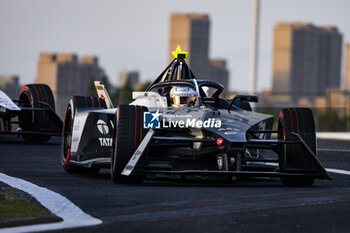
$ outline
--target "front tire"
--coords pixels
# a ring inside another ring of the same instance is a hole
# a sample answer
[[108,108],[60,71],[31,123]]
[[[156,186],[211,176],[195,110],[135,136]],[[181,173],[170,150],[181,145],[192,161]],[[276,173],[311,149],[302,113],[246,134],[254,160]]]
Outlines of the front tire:
[[[19,99],[21,101],[19,106],[22,107],[43,108],[46,107],[39,102],[44,102],[48,104],[55,111],[55,104],[53,95],[51,90],[49,86],[45,84],[29,84],[24,86],[21,92]],[[30,111],[21,113],[19,116],[20,127],[25,131],[39,131],[49,128],[50,124],[49,118],[44,111]],[[48,135],[27,134],[21,135],[25,141],[36,142],[46,142],[52,137]]]
[[[279,132],[278,138],[283,140],[292,141],[296,140],[296,137],[291,134],[291,132],[298,133],[315,155],[317,142],[316,141],[315,124],[312,112],[309,108],[287,108],[280,111],[279,124],[278,128]],[[312,167],[305,158],[306,157],[305,153],[309,153],[300,145],[288,144],[283,146],[282,153],[279,160],[281,171],[288,173],[296,169],[307,171],[312,169]],[[299,177],[287,176],[281,178],[281,184],[288,186],[310,186],[314,183],[314,178],[310,177]]]
[[138,175],[132,174],[129,176],[120,175],[126,165],[146,134],[148,130],[143,129],[143,113],[148,109],[142,106],[126,105],[120,105],[117,110],[117,115],[115,123],[116,130],[115,131],[115,142],[113,147],[111,167],[111,178],[113,182],[118,183],[141,183],[145,177],[142,175]]
[[61,163],[65,171],[70,172],[79,172],[80,168],[70,163],[71,148],[72,138],[73,125],[74,117],[74,109],[73,102],[71,99],[66,109],[64,119],[62,136],[61,159]]
[[61,163],[65,171],[73,173],[83,172],[86,173],[98,173],[100,169],[99,167],[91,167],[89,168],[85,167],[81,167],[71,163],[71,148],[74,120],[76,109],[80,107],[99,108],[106,108],[106,104],[104,100],[99,98],[91,97],[79,96],[75,96],[70,100],[65,113],[62,132],[61,155]]

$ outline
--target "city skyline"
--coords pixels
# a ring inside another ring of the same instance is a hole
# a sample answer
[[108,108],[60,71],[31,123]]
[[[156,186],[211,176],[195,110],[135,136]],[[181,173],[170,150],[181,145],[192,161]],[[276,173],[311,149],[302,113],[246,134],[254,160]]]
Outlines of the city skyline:
[[342,46],[342,35],[336,27],[326,27],[322,25],[316,25],[301,23],[280,23],[275,28],[274,51],[273,64],[274,64],[272,93],[279,95],[290,95],[291,101],[297,103],[300,98],[306,98],[313,103],[317,97],[322,97],[326,95],[326,89],[331,88],[340,89],[340,77]]
[[98,58],[93,56],[82,56],[80,59],[76,54],[58,53],[41,53],[38,60],[37,67],[37,75],[35,83],[40,83],[47,84],[51,89],[55,98],[56,108],[56,112],[60,117],[64,117],[66,106],[72,96],[77,95],[86,96],[91,79],[100,80],[102,76],[102,71],[99,65]]
[[[104,68],[112,84],[116,85],[117,76],[120,70],[140,70],[141,81],[152,80],[157,76],[167,64],[170,51],[168,47],[170,14],[178,12],[183,13],[195,12],[208,14],[211,19],[211,26],[209,58],[226,58],[230,77],[230,90],[247,91],[249,86],[249,66],[251,26],[253,17],[253,1],[224,1],[219,4],[205,1],[193,1],[189,2],[180,0],[177,5],[164,1],[137,2],[138,7],[134,8],[135,2],[103,1],[105,2],[83,1],[66,2],[62,1],[34,1],[22,2],[0,0],[0,28],[5,36],[0,38],[0,74],[16,74],[20,76],[22,83],[35,82],[37,55],[42,52],[77,53],[83,55],[95,55],[99,57],[101,67]],[[258,90],[272,87],[272,69],[273,27],[279,22],[303,22],[315,24],[336,26],[343,35],[344,43],[349,42],[350,28],[347,24],[347,11],[350,7],[350,1],[338,1],[334,2],[324,1],[281,1],[263,0],[261,6],[258,81]],[[317,10],[313,7],[317,4]]]

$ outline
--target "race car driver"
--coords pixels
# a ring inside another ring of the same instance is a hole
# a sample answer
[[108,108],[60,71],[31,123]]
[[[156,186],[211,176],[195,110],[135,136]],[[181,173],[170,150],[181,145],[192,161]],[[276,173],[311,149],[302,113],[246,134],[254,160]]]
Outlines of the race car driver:
[[193,106],[196,104],[198,95],[197,94],[191,87],[185,86],[173,86],[169,93],[172,106],[172,107],[176,108],[189,106]]

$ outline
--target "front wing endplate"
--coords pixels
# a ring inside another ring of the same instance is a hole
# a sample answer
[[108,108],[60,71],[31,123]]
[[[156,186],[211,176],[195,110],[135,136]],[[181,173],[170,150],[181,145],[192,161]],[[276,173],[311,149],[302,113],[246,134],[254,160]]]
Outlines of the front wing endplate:
[[135,151],[131,158],[125,167],[121,174],[127,176],[129,176],[132,172],[136,166],[143,153],[145,149],[148,145],[151,140],[154,133],[154,129],[150,129],[147,133],[138,147]]

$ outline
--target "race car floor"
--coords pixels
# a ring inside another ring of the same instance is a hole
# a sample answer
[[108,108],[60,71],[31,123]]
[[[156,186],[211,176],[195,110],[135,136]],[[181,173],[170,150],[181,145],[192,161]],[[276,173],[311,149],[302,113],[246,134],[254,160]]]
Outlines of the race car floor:
[[[232,182],[195,180],[171,180],[167,179],[149,180],[139,185],[116,185],[109,179],[109,169],[104,169],[98,175],[76,174],[68,174],[62,168],[60,162],[60,139],[55,138],[44,144],[27,144],[20,138],[9,136],[0,136],[0,172],[11,176],[20,178],[63,195],[87,213],[103,221],[103,224],[84,228],[65,229],[56,232],[251,232],[350,232],[350,176],[346,175],[331,173],[333,180],[329,181],[317,180],[312,187],[282,187],[278,179],[264,179],[242,180]],[[326,168],[341,169],[350,171],[350,141],[318,140],[318,156]]]

